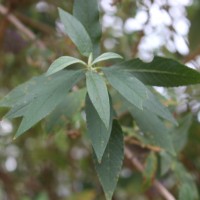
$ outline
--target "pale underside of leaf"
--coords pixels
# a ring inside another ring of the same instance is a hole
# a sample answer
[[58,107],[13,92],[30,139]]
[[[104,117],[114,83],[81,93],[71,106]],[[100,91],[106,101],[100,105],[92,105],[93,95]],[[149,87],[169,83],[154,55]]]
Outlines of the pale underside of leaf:
[[63,56],[61,57],[60,57],[53,62],[50,66],[47,72],[46,73],[47,76],[51,75],[61,70],[62,70],[67,67],[73,64],[78,63],[85,65],[87,64],[82,61],[76,58],[68,56]]
[[92,63],[92,65],[93,65],[99,62],[108,60],[113,59],[122,59],[124,58],[120,55],[116,53],[111,52],[108,52],[104,53],[95,59]]
[[92,103],[94,106],[101,119],[105,125],[107,129],[109,129],[110,119],[110,106],[109,97],[106,84],[102,77],[95,72],[89,71],[86,74],[86,80],[87,90]]

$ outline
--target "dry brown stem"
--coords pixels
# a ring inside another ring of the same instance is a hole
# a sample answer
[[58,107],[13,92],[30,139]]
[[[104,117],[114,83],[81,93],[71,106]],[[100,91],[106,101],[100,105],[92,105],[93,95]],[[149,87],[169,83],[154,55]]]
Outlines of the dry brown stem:
[[[143,172],[144,171],[144,167],[137,157],[135,156],[134,155],[128,147],[125,147],[124,153],[125,151],[125,156],[131,163],[139,172]],[[153,185],[153,186],[158,192],[165,200],[176,200],[174,196],[157,180],[154,180]]]
[[18,18],[11,13],[8,13],[8,9],[4,6],[0,4],[0,14],[5,15],[8,20],[11,23],[22,33],[30,40],[32,41],[36,41],[36,45],[37,44],[39,48],[44,49],[45,47],[44,43],[42,41],[38,40],[35,34],[27,27],[22,23],[21,22]]

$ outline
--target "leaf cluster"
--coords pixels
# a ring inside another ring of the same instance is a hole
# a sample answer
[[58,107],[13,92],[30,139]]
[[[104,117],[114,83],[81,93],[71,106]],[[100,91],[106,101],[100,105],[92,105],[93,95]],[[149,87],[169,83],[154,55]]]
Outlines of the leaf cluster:
[[[83,89],[82,85],[79,86],[80,81],[84,81],[86,90],[85,101],[85,109],[88,134],[94,151],[93,156],[96,170],[107,200],[111,200],[114,190],[116,186],[123,162],[124,154],[123,150],[124,146],[122,129],[118,121],[116,113],[112,103],[115,97],[111,95],[111,90],[115,90],[122,100],[123,104],[132,116],[143,133],[144,143],[157,146],[172,155],[176,155],[172,139],[166,126],[165,120],[177,126],[177,123],[170,111],[160,101],[154,93],[152,86],[175,87],[185,85],[200,83],[200,74],[196,71],[171,59],[160,57],[156,57],[149,63],[145,63],[139,59],[133,59],[126,61],[122,61],[122,56],[112,52],[107,52],[100,55],[100,47],[99,42],[102,34],[99,19],[98,4],[96,0],[86,0],[82,1],[74,0],[73,15],[59,8],[59,13],[61,21],[65,28],[66,33],[76,46],[82,56],[87,58],[88,62],[69,56],[64,56],[60,57],[53,62],[46,73],[40,76],[34,78],[12,90],[9,94],[0,101],[0,107],[11,107],[5,117],[10,119],[22,117],[22,121],[16,133],[16,137],[21,135],[60,106],[69,98],[69,93],[74,86],[78,84],[79,89]],[[105,67],[104,62],[113,59],[119,62],[109,67]]]

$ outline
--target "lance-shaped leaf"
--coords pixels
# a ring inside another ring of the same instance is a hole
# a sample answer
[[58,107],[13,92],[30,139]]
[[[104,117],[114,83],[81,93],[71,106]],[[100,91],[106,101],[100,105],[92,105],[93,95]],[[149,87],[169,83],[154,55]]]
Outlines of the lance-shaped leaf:
[[111,104],[110,106],[110,121],[109,128],[107,129],[102,121],[99,116],[90,99],[88,95],[86,97],[86,114],[87,124],[88,134],[90,139],[92,143],[92,145],[98,161],[100,163],[105,150],[110,137],[112,127],[112,123],[113,113]]
[[173,172],[175,176],[175,177],[180,184],[179,185],[179,189],[178,200],[199,200],[198,188],[197,187],[195,183],[195,181],[192,175],[185,169],[184,165],[176,160],[175,160],[173,164]]
[[180,184],[179,189],[178,200],[197,200],[199,199],[198,190],[195,184],[195,182],[191,181],[187,182],[185,182]]
[[65,80],[76,74],[82,73],[82,71],[66,71],[62,72],[59,72],[49,77],[44,76],[46,75],[40,75],[42,76],[35,77],[25,83],[20,85],[14,89],[0,101],[0,106],[7,107],[11,107],[12,109],[7,113],[6,117],[11,119],[17,117],[23,116],[27,107],[29,104],[40,96],[49,95],[47,94],[51,93],[54,88],[59,86],[60,85],[64,84]]
[[144,110],[139,110],[139,109],[128,102],[129,101],[123,100],[123,97],[115,92],[112,93],[113,105],[117,106],[118,115],[122,114],[125,112],[130,112],[137,124],[140,128],[142,132],[141,134],[134,134],[135,137],[139,140],[145,145],[152,145],[160,147],[166,150],[171,153],[175,153],[174,150],[172,138],[173,140],[173,138],[169,132],[169,131],[162,120],[161,120],[159,115],[154,112],[152,112],[144,106]]
[[83,70],[71,71],[67,71],[61,72],[63,73],[58,72],[57,74],[47,77],[45,76],[41,76],[37,78],[33,79],[35,81],[31,81],[26,84],[24,84],[17,89],[10,93],[6,98],[8,99],[17,96],[17,91],[19,95],[17,98],[17,103],[13,104],[11,110],[7,115],[7,117],[12,118],[16,117],[23,116],[23,118],[19,128],[16,134],[17,137],[29,129],[39,121],[47,115],[65,98],[67,93],[73,85],[77,83],[83,77],[84,73]]
[[147,94],[147,90],[144,84],[137,79],[132,75],[129,73],[124,72],[113,69],[105,68],[103,70],[104,74],[105,72],[106,77],[112,86],[126,99],[131,103],[137,107],[141,109],[143,108],[143,102],[148,98]]
[[92,103],[94,106],[101,119],[105,125],[107,129],[109,129],[110,121],[110,108],[109,97],[106,84],[102,77],[95,72],[89,71],[86,74],[86,80],[87,90]]
[[118,54],[112,52],[108,52],[106,53],[105,53],[96,58],[92,63],[92,65],[93,65],[99,62],[108,60],[113,59],[123,59],[123,57]]
[[124,155],[123,146],[123,134],[120,126],[116,120],[114,120],[111,135],[101,162],[100,164],[94,154],[94,157],[95,167],[100,181],[104,191],[107,200],[111,200],[114,191],[116,186],[121,169],[123,162]]
[[62,22],[65,28],[65,31],[76,46],[81,54],[85,56],[89,56],[89,55],[93,50],[92,43],[90,38],[86,30],[79,20],[78,20],[73,16],[70,14],[59,8],[59,14]]
[[160,173],[159,171],[160,176],[163,176],[170,170],[174,163],[174,159],[176,159],[176,158],[167,152],[165,151],[163,151],[159,153],[159,169]]
[[128,106],[128,107],[131,114],[140,128],[143,134],[143,135],[140,136],[144,138],[146,144],[148,144],[158,146],[167,151],[173,154],[175,154],[175,151],[173,146],[171,134],[170,136],[169,131],[161,120],[154,114],[145,109],[143,110],[139,110],[138,108],[134,107],[131,105]]
[[176,125],[178,125],[177,121],[175,119],[166,106],[162,105],[162,104],[154,94],[153,96],[153,94],[149,89],[148,92],[148,99],[143,103],[144,109],[146,109],[160,117]]
[[99,15],[98,0],[76,0],[74,1],[73,14],[83,25],[87,31],[92,41],[93,47],[93,56],[96,57],[100,54],[100,49],[99,42],[102,34],[101,27],[99,20]]
[[126,71],[133,74],[133,75],[139,79],[145,84],[155,86],[173,87],[200,83],[200,73],[182,64],[181,64],[174,60],[166,58],[160,57],[155,57],[152,62],[148,63],[143,62],[139,59],[135,59],[123,62],[117,65],[113,65],[112,68],[119,70]]
[[185,116],[179,120],[179,126],[177,127],[173,127],[170,131],[172,135],[174,146],[175,149],[178,154],[183,148],[184,148],[187,143],[188,139],[189,130],[191,126],[192,122],[192,116],[193,115],[189,114]]
[[46,78],[42,75],[43,76],[34,77],[25,83],[24,83],[20,85],[15,88],[0,101],[0,107],[13,107],[20,104],[21,105],[28,103],[35,97],[36,93],[38,93],[41,88],[44,88],[44,86],[47,90],[49,87],[47,88],[45,86],[47,85],[45,84],[41,84],[39,83],[43,83]]
[[53,74],[73,64],[78,63],[85,65],[86,65],[86,63],[76,58],[68,56],[64,56],[60,57],[53,62],[50,66],[46,74],[48,76]]
[[157,158],[155,154],[151,152],[146,159],[145,164],[144,170],[143,173],[144,179],[144,183],[143,187],[145,190],[149,188],[152,184],[156,175],[158,164],[157,162]]

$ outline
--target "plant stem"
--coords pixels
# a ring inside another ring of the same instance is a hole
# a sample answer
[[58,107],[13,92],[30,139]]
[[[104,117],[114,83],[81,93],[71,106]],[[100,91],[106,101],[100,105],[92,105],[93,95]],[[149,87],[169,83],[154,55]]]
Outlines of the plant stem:
[[[128,147],[125,147],[124,153],[125,151],[125,157],[129,160],[130,160],[132,165],[140,172],[143,172],[144,171],[144,167],[141,163],[137,158],[137,157],[134,156]],[[154,180],[153,185],[157,191],[158,191],[161,196],[167,200],[176,200],[174,196],[157,180]]]
[[21,32],[25,35],[26,35],[27,38],[34,41],[36,40],[36,44],[40,47],[38,48],[44,49],[45,47],[44,43],[42,41],[38,40],[37,39],[36,35],[28,28],[17,19],[14,15],[10,13],[8,15],[8,9],[2,5],[0,3],[0,14],[1,14],[7,17],[7,18],[10,22],[11,23]]

